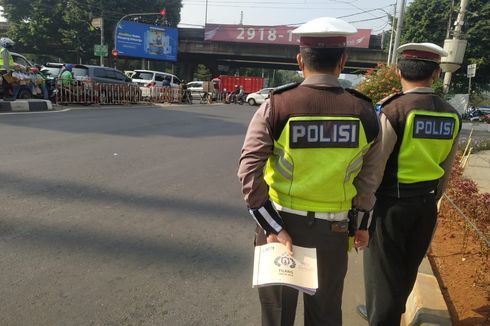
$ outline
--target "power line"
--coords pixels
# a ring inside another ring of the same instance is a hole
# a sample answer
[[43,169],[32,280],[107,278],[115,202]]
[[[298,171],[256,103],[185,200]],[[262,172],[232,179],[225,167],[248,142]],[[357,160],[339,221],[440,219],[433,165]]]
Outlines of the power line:
[[378,17],[367,19],[355,21],[349,21],[349,23],[356,23],[369,21],[376,20],[380,19],[387,18],[386,16],[382,16]]

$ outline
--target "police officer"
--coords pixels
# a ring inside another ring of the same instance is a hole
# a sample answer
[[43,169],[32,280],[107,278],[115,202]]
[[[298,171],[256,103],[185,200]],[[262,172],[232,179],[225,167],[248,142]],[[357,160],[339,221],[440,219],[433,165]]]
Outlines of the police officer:
[[[344,90],[339,83],[338,77],[347,61],[346,48],[346,37],[357,32],[353,26],[339,19],[324,17],[309,21],[292,32],[300,37],[300,51],[296,60],[306,79],[300,84],[292,84],[276,89],[271,96],[258,110],[250,122],[242,150],[238,174],[249,211],[258,225],[255,240],[256,245],[274,242],[284,243],[292,255],[292,244],[317,249],[319,287],[313,296],[304,294],[305,325],[324,325],[337,326],[342,324],[341,305],[344,279],[347,271],[348,233],[348,211],[355,207],[367,211],[373,208],[374,202],[373,170],[377,164],[380,132],[378,119],[370,99],[353,90]],[[294,325],[298,291],[287,286],[270,286],[259,288],[263,325]],[[365,229],[355,232],[355,246],[361,248],[367,245],[368,236],[367,227],[369,214],[365,214],[362,223]]]
[[457,139],[461,124],[459,115],[448,103],[435,94],[431,86],[440,74],[439,64],[442,56],[448,55],[443,49],[433,43],[409,43],[398,48],[399,58],[397,73],[401,80],[403,92],[384,99],[381,103],[381,113],[380,117],[383,135],[383,162],[387,161],[383,178],[376,195],[377,200],[374,212],[374,221],[369,246],[364,255],[364,270],[367,312],[369,325],[399,325],[401,317],[405,310],[406,301],[415,283],[419,266],[429,246],[436,222],[437,212],[436,203],[444,191],[457,148]]
[[9,84],[3,77],[6,74],[14,70],[15,66],[15,63],[10,51],[13,47],[15,43],[11,39],[3,36],[0,40],[0,75],[2,76],[2,89],[4,98],[8,97],[9,88]]

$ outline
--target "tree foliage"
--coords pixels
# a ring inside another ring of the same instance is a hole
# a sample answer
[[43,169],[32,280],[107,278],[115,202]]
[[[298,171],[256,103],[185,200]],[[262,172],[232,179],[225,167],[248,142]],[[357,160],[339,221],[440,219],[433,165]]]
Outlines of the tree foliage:
[[392,65],[390,66],[383,64],[378,64],[377,69],[370,69],[366,72],[364,76],[364,80],[358,85],[357,90],[368,96],[372,99],[373,103],[377,103],[382,99],[392,94],[397,93],[401,91],[401,84],[399,79],[396,74],[396,66]]
[[[490,81],[490,64],[489,60],[490,46],[490,2],[487,0],[471,0],[469,3],[463,28],[463,38],[468,41],[464,62],[453,78],[454,89],[457,91],[467,90],[466,66],[471,63],[478,63],[476,78],[474,80],[480,88],[487,88]],[[442,46],[446,37],[448,22],[451,13],[451,28],[452,27],[459,11],[459,1],[455,1],[454,11],[451,12],[451,0],[414,0],[407,8],[402,36],[402,42],[431,42]]]
[[0,0],[0,4],[4,9],[4,14],[9,23],[8,35],[16,41],[18,50],[29,53],[50,54],[73,62],[77,58],[87,59],[93,57],[93,45],[100,43],[100,30],[94,28],[91,24],[92,19],[98,17],[104,17],[105,41],[111,49],[114,38],[113,33],[117,21],[125,15],[132,13],[153,12],[158,13],[163,7],[167,8],[165,18],[158,15],[145,17],[132,17],[131,20],[153,24],[164,24],[170,26],[176,26],[180,20],[180,10],[182,6],[181,0],[141,0],[137,1],[125,0]]
[[195,80],[206,81],[212,80],[211,79],[212,75],[209,69],[203,64],[198,64],[197,69],[197,70],[194,75]]

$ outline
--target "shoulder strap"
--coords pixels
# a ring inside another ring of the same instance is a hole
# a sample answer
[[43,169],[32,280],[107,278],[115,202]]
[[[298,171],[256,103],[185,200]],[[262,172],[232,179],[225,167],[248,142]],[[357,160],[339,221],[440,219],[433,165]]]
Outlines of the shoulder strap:
[[345,92],[346,91],[355,96],[369,102],[370,103],[372,103],[372,99],[364,94],[354,89],[350,88],[345,88]]
[[278,87],[273,90],[273,94],[278,94],[283,92],[289,90],[293,89],[300,85],[299,83],[288,83],[290,84],[283,85]]
[[402,92],[398,92],[400,93],[395,93],[388,96],[384,98],[377,103],[377,107],[380,108],[391,102],[393,100],[400,97],[405,94]]

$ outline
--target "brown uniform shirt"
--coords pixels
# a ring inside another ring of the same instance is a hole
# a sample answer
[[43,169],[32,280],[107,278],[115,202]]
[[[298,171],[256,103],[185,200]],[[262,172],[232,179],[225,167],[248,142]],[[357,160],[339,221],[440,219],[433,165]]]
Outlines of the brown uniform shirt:
[[406,119],[407,116],[413,108],[423,108],[426,110],[437,112],[457,112],[448,103],[435,94],[432,88],[422,87],[418,87],[405,92],[399,97],[395,98],[382,107],[380,118],[382,133],[382,166],[386,166],[382,182],[378,190],[378,194],[397,197],[413,194],[421,194],[429,189],[437,189],[436,199],[440,198],[447,184],[451,169],[452,164],[457,151],[457,137],[448,156],[440,165],[445,171],[444,175],[436,183],[415,185],[410,189],[406,188],[404,193],[400,194],[399,187],[397,180],[397,162],[400,148],[403,137]]
[[[271,111],[271,103],[268,99],[257,111],[251,121],[247,132],[241,154],[238,175],[241,182],[244,198],[250,208],[257,208],[262,206],[268,198],[268,186],[264,179],[264,168],[268,158],[273,154],[274,137],[280,134],[283,127],[276,121],[278,115]],[[374,206],[375,200],[374,195],[382,175],[382,170],[377,169],[380,159],[381,131],[376,127],[376,137],[373,144],[363,157],[363,167],[354,182],[358,194],[353,200],[356,207],[369,211]],[[371,104],[342,90],[337,78],[333,75],[324,74],[308,77],[301,85],[310,88],[335,88],[337,93],[332,95],[345,98],[344,102],[334,102],[338,104],[345,104],[338,107],[332,107],[332,110],[339,110],[343,108],[347,114],[354,103],[359,106],[372,108]],[[275,103],[275,110],[281,110],[280,104]],[[372,172],[381,173],[377,176]],[[300,110],[305,110],[303,106]]]

